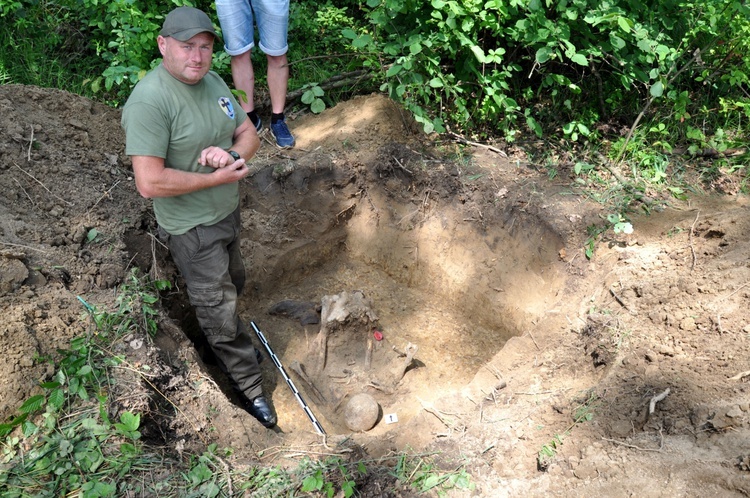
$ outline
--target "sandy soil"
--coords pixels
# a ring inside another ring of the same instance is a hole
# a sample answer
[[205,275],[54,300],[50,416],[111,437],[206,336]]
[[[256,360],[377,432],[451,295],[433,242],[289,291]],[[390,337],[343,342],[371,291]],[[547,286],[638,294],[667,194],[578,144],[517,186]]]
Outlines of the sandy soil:
[[[0,85],[0,349],[5,352],[0,368],[0,416],[7,418],[55,372],[48,360],[91,325],[78,298],[103,307],[112,305],[116,291],[133,267],[176,283],[176,291],[163,295],[163,314],[154,343],[131,340],[114,345],[135,365],[149,365],[150,378],[180,411],[165,403],[137,376],[124,374],[110,398],[111,411],[139,409],[144,413],[144,437],[160,445],[199,452],[209,442],[235,449],[229,465],[293,465],[298,456],[339,452],[352,458],[380,457],[401,451],[433,452],[446,471],[464,466],[477,488],[455,496],[750,496],[750,321],[749,214],[746,197],[702,194],[633,219],[635,233],[602,240],[590,262],[583,254],[586,228],[608,214],[576,191],[571,174],[563,169],[554,180],[526,162],[522,150],[506,149],[508,157],[483,147],[449,157],[452,147],[427,141],[392,103],[380,96],[359,97],[316,116],[300,116],[290,121],[299,143],[295,150],[280,152],[266,142],[255,160],[260,172],[242,183],[243,247],[250,282],[242,301],[241,316],[259,327],[328,436],[320,436],[272,361],[263,361],[265,389],[279,412],[279,429],[270,432],[239,408],[205,348],[166,252],[153,238],[154,222],[149,202],[137,195],[123,144],[119,111],[54,89]],[[378,403],[378,419],[373,429],[354,433],[348,426],[349,400],[364,392]],[[349,314],[328,324],[324,357],[319,322],[321,304],[350,296]],[[362,496],[408,496],[408,490],[385,490],[372,479],[361,486]],[[308,312],[304,315],[288,310],[290,301]],[[538,456],[555,442],[555,454]]]

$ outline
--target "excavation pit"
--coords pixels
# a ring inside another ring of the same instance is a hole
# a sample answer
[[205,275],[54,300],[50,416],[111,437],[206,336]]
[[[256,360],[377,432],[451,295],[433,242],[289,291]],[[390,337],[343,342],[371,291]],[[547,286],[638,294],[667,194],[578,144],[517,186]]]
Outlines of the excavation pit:
[[[376,435],[404,426],[427,406],[464,388],[488,365],[511,337],[522,335],[553,306],[564,280],[557,268],[562,241],[540,218],[513,207],[478,216],[470,203],[455,203],[449,194],[465,188],[460,179],[444,171],[425,175],[419,185],[406,170],[418,166],[419,157],[395,146],[380,156],[401,154],[403,169],[376,167],[355,173],[332,165],[299,165],[281,180],[271,169],[260,172],[248,187],[247,204],[242,207],[245,224],[242,246],[248,268],[249,284],[240,305],[242,319],[257,323],[297,390],[328,433],[341,434],[352,432],[345,420],[345,406],[351,398],[363,393],[373,397],[381,408],[377,424],[367,432]],[[279,413],[279,426],[285,433],[315,430],[300,404],[273,362],[264,362],[265,387]],[[344,298],[368,303],[372,313],[355,313],[325,328],[326,304]],[[282,308],[284,303],[318,310],[319,324]],[[399,423],[386,424],[382,414],[396,414]],[[498,385],[507,373],[493,367]]]

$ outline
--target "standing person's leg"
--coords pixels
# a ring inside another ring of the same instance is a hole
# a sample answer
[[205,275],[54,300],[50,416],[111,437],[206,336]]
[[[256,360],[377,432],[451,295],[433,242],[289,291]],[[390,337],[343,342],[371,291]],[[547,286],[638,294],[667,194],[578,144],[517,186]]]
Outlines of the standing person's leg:
[[276,422],[276,416],[262,393],[262,375],[250,335],[237,313],[237,296],[244,284],[244,270],[239,253],[239,210],[218,223],[210,226],[199,226],[182,235],[169,236],[168,241],[171,254],[185,281],[190,302],[194,306],[199,323],[221,367],[231,378],[242,396],[246,409],[266,427],[272,427]]
[[255,111],[254,98],[255,77],[251,57],[251,51],[254,46],[254,19],[252,6],[249,0],[216,0],[217,15],[221,26],[225,52],[231,56],[230,63],[234,87],[245,93],[245,98],[238,99],[241,106],[251,119],[259,133],[262,128],[262,122]]
[[254,71],[251,59],[251,50],[242,54],[230,57],[230,61],[232,77],[235,88],[245,93],[245,98],[238,98],[239,102],[244,111],[249,113],[254,111],[254,92],[255,82]]
[[268,72],[267,77],[272,108],[272,113],[277,114],[283,114],[284,112],[288,87],[288,82],[289,72],[287,56],[286,53],[278,56],[267,55],[268,67]]
[[277,145],[282,148],[291,148],[295,146],[295,141],[285,121],[284,112],[288,87],[289,70],[287,57],[288,47],[287,37],[289,17],[289,0],[254,0],[254,10],[260,38],[259,47],[266,55],[268,66],[267,79],[272,108],[272,112],[270,130],[276,140]]

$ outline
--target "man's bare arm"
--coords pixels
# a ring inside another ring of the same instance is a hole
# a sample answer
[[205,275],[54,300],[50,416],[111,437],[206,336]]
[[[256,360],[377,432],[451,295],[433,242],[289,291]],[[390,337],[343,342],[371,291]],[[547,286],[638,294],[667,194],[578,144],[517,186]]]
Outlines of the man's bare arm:
[[144,198],[170,197],[184,194],[228,183],[237,182],[246,176],[249,172],[243,158],[225,167],[221,167],[210,173],[200,173],[188,172],[165,167],[165,162],[163,158],[151,156],[131,156],[138,191]]

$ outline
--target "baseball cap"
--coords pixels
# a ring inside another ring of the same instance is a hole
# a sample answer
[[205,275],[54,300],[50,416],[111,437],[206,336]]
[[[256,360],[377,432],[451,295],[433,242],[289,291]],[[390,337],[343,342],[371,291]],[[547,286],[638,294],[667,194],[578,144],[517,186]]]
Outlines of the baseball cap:
[[200,10],[192,7],[184,6],[172,10],[166,17],[159,35],[166,37],[172,37],[180,41],[186,41],[198,34],[204,32],[210,33],[217,39],[221,39],[216,32],[212,23],[207,14]]

